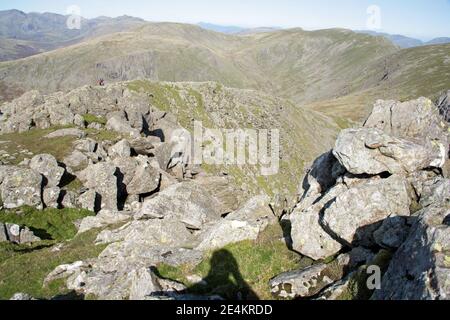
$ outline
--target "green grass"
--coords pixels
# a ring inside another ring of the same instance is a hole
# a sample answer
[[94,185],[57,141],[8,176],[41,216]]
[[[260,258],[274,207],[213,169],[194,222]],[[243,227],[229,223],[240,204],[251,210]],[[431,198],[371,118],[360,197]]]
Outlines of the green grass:
[[0,211],[0,222],[7,223],[12,223],[29,227],[38,236],[42,238],[40,239],[62,241],[71,239],[76,235],[77,230],[74,224],[75,221],[95,214],[87,210],[71,209],[64,209],[60,210],[54,209],[48,209],[41,211],[28,207],[23,207],[19,209]]
[[[8,244],[0,244],[0,257],[6,258],[0,262],[0,299],[9,299],[14,293],[21,292],[29,294],[34,297],[40,299],[49,299],[58,295],[63,295],[69,293],[65,285],[64,280],[57,280],[44,287],[43,282],[46,276],[58,266],[62,264],[69,264],[75,262],[97,257],[105,248],[105,246],[95,246],[94,242],[98,234],[98,230],[93,230],[77,236],[71,242],[65,242],[59,251],[52,251],[52,247],[40,247],[12,246]],[[2,253],[3,251],[10,252],[8,254]]]
[[[10,155],[14,155],[15,159],[7,160],[8,164],[16,165],[24,160],[24,158],[32,158],[34,155],[46,153],[53,155],[58,161],[62,161],[65,156],[71,151],[72,144],[77,138],[68,136],[50,139],[44,138],[44,136],[61,128],[52,128],[50,129],[35,129],[22,133],[15,133],[0,135],[0,141],[4,141],[7,142],[0,145],[0,149],[5,151]],[[33,154],[29,154],[21,153],[22,150],[27,150]]]
[[108,141],[116,142],[122,139],[122,136],[118,133],[113,131],[107,130],[101,129],[103,130],[89,129],[85,129],[84,131],[87,135],[87,137],[97,141],[97,142]]
[[[213,295],[217,294],[230,299],[236,298],[238,292],[244,293],[247,298],[271,299],[269,284],[270,279],[281,273],[301,267],[302,265],[306,267],[311,262],[288,250],[285,244],[281,241],[282,231],[279,225],[269,227],[260,237],[257,241],[245,241],[227,246],[221,250],[214,251],[207,254],[202,262],[196,267],[186,265],[177,268],[166,265],[158,265],[158,272],[162,277],[179,281],[187,285],[189,293]],[[208,282],[206,286],[190,284],[187,280],[188,275],[198,275]]]
[[82,116],[87,125],[89,125],[93,123],[97,123],[102,125],[106,125],[107,122],[105,118],[104,117],[100,117],[90,114],[86,114]]
[[[95,230],[79,235],[74,224],[75,221],[94,214],[85,210],[65,209],[61,210],[51,209],[40,211],[26,207],[18,209],[0,212],[0,221],[17,224],[28,227],[44,240],[38,243],[21,245],[6,243],[0,243],[0,299],[9,299],[14,293],[19,292],[27,293],[37,298],[48,299],[58,295],[68,293],[63,281],[59,280],[49,284],[47,287],[43,287],[43,279],[59,265],[97,257],[106,246],[95,246],[94,242],[99,230]],[[57,243],[62,247],[57,251],[53,250]]]

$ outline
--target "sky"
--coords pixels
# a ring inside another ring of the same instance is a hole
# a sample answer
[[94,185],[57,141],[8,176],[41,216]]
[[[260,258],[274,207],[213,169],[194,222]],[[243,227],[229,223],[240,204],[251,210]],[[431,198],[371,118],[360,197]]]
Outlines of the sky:
[[339,27],[356,30],[371,29],[375,31],[407,35],[425,40],[442,36],[450,37],[450,0],[58,0],[0,0],[0,10],[17,9],[27,12],[51,12],[65,14],[70,6],[75,5],[80,8],[82,17],[91,18],[99,16],[107,16],[114,17],[122,15],[128,15],[142,18],[149,21],[165,21],[191,23],[206,22],[224,25],[235,25],[245,27],[252,27],[273,26],[286,28],[299,27],[310,30]]

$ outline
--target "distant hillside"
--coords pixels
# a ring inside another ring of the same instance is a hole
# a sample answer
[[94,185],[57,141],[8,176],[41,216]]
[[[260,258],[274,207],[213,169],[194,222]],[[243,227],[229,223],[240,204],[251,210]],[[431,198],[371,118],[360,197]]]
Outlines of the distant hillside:
[[104,35],[127,30],[143,24],[143,20],[137,18],[125,16],[116,18],[111,18],[101,17],[93,19],[82,19],[80,30],[74,29],[69,29],[66,24],[68,16],[51,13],[26,13],[16,10],[10,10],[6,11],[0,11],[0,61],[12,60],[29,56],[39,53],[74,44],[81,42],[92,37]]
[[192,25],[172,23],[146,23],[128,31],[93,38],[78,44],[19,60],[0,63],[0,87],[5,88],[2,99],[12,99],[17,92],[38,89],[45,93],[72,89],[83,85],[95,84],[99,78],[103,78],[109,83],[139,79],[147,79],[157,81],[216,81],[233,88],[256,89],[278,97],[289,99],[296,105],[304,105],[324,112],[333,117],[344,117],[358,121],[363,120],[376,98],[404,99],[421,95],[432,97],[450,87],[450,45],[434,45],[402,50],[383,37],[376,37],[343,29],[333,29],[314,31],[298,29],[281,30],[267,33],[257,33],[244,36],[214,32]]
[[386,40],[339,29],[334,29],[310,32],[299,29],[283,30],[267,33],[250,34],[245,37],[214,32],[192,25],[168,23],[148,23],[130,31],[97,38],[69,47],[31,57],[20,61],[8,61],[0,64],[0,80],[9,86],[16,86],[25,90],[36,89],[48,92],[71,89],[82,85],[95,83],[98,78],[103,78],[108,82],[114,82],[145,78],[164,81],[216,81],[231,87],[260,89],[299,102],[315,101],[345,95],[359,88],[363,84],[352,81],[366,71],[369,62],[375,61],[388,53],[395,53],[398,49]]
[[393,42],[396,45],[402,48],[410,48],[427,45],[444,44],[450,43],[450,38],[446,37],[436,38],[431,40],[427,42],[417,39],[401,35],[395,35],[391,34],[383,33],[367,30],[363,30],[361,31],[355,31],[357,32],[371,35],[376,36],[381,36],[386,38]]
[[248,28],[236,26],[226,26],[208,23],[202,22],[201,22],[197,24],[197,25],[204,29],[222,33],[229,34],[233,34],[244,35],[257,33],[270,32],[278,30],[282,29],[281,28],[273,27],[264,27]]

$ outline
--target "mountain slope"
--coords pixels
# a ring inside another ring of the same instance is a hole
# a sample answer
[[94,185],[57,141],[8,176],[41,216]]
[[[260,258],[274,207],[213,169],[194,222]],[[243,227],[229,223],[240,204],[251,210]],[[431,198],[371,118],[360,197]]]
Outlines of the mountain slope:
[[367,61],[373,61],[387,53],[399,50],[386,40],[358,34],[344,30],[329,30],[310,32],[297,29],[242,36],[227,35],[205,30],[197,26],[168,23],[150,23],[127,32],[119,33],[90,40],[80,44],[17,61],[0,63],[0,80],[10,86],[17,86],[25,90],[38,89],[47,92],[70,89],[86,84],[91,84],[101,77],[105,78],[107,82],[112,82],[136,79],[140,77],[154,80],[175,81],[217,81],[231,87],[260,89],[299,102],[330,98],[344,94],[352,90],[352,79],[357,75],[366,71]]
[[[229,87],[260,90],[327,113],[332,116],[362,121],[377,98],[405,99],[422,95],[432,98],[450,86],[449,44],[400,49],[386,39],[341,29],[310,31],[295,29],[237,36],[209,31],[193,25],[169,23],[147,23],[129,31],[98,37],[82,43],[20,60],[0,63],[0,85],[9,93],[20,92],[37,89],[45,93],[71,89],[88,84],[95,84],[99,78],[104,78],[107,83],[146,78],[155,81],[217,81]],[[4,100],[14,98],[13,94],[2,94]]]
[[359,121],[364,120],[372,108],[374,101],[378,99],[395,99],[405,101],[415,97],[424,96],[435,100],[440,93],[450,88],[450,44],[427,46],[405,49],[386,56],[372,63],[367,67],[371,72],[362,78],[371,85],[364,86],[361,91],[333,99],[313,103],[308,106],[315,110],[331,115],[338,115],[342,117]]
[[143,24],[145,22],[140,19],[126,16],[114,18],[101,17],[93,19],[81,19],[81,29],[68,29],[67,24],[68,16],[50,13],[26,13],[16,10],[9,10],[7,11],[0,11],[0,61],[12,60],[25,57],[82,42],[93,37],[128,30]]

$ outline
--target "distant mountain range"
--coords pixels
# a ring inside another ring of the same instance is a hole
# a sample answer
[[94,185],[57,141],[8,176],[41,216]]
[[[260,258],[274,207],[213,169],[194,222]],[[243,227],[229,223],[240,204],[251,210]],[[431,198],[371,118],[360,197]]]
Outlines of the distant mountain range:
[[129,30],[145,23],[142,19],[126,16],[114,18],[100,17],[93,19],[81,19],[81,29],[68,29],[67,24],[68,16],[51,13],[27,13],[17,10],[8,10],[6,11],[0,11],[0,61],[12,60],[21,58],[67,46],[78,43],[93,37]]
[[[427,42],[425,42],[419,39],[408,37],[403,35],[383,33],[367,30],[357,30],[354,32],[368,34],[374,36],[382,36],[386,38],[396,45],[402,48],[410,48],[428,45],[443,44],[450,43],[450,37],[442,37],[433,39]],[[276,31],[283,28],[275,27],[247,28],[236,26],[226,26],[208,23],[204,22],[201,22],[197,25],[205,29],[223,33],[228,34],[236,34],[241,35],[255,33],[269,32]]]
[[428,45],[443,44],[450,43],[450,37],[446,37],[436,38],[431,40],[427,42],[417,39],[401,35],[384,33],[366,30],[359,30],[358,33],[363,33],[375,36],[382,36],[388,39],[398,46],[402,48],[410,48]]
[[201,22],[197,24],[197,25],[204,29],[222,33],[229,34],[236,34],[241,35],[257,33],[270,32],[279,30],[282,28],[276,27],[266,27],[248,28],[236,26],[226,26],[208,23],[204,22]]

